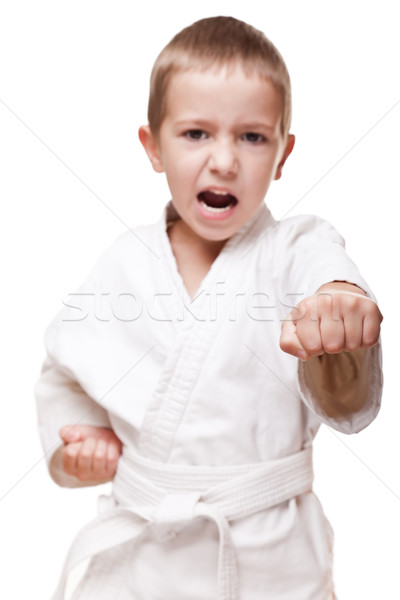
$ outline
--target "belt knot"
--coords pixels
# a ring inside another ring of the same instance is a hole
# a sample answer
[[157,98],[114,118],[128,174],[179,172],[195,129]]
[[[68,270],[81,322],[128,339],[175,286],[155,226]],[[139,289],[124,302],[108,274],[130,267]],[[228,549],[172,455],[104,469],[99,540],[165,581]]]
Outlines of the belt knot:
[[189,522],[194,520],[196,507],[200,499],[201,494],[197,492],[189,492],[185,493],[167,493],[162,499],[157,509],[151,528],[153,534],[157,541],[162,542],[170,540],[186,527]]

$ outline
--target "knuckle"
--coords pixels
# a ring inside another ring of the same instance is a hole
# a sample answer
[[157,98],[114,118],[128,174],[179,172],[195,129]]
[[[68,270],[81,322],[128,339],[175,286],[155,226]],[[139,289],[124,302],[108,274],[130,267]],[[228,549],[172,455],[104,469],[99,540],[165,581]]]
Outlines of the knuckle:
[[382,323],[383,319],[383,316],[377,305],[374,305],[373,315],[376,320],[379,324]]
[[327,353],[331,354],[335,354],[340,352],[342,348],[340,347],[342,346],[336,343],[329,342],[324,345],[324,349]]
[[110,445],[107,452],[107,456],[108,462],[110,462],[114,461],[117,457],[119,453],[117,448],[113,444],[112,446]]
[[313,297],[307,297],[309,298],[304,299],[301,304],[301,310],[302,314],[305,314],[309,312],[314,309],[317,303],[316,299]]
[[92,452],[87,448],[83,448],[80,453],[80,454],[79,458],[83,460],[84,461],[88,461],[91,457],[92,456]]
[[72,459],[74,458],[76,454],[76,449],[72,446],[74,445],[69,445],[63,450],[63,454],[66,460]]
[[364,339],[363,347],[366,348],[370,348],[376,345],[379,339],[379,335],[375,335],[377,336],[366,336]]
[[321,291],[323,292],[319,292],[316,296],[319,303],[324,302],[331,302],[332,300],[332,294],[328,291]]
[[306,341],[307,340],[302,340],[302,344],[305,350],[310,354],[314,355],[320,352],[322,348],[320,343],[316,340]]
[[110,468],[114,469],[118,463],[118,456],[115,456],[109,459],[108,464],[109,468]]
[[363,337],[363,346],[366,347],[370,347],[374,345],[378,342],[380,333],[380,328],[379,324],[376,323],[374,324],[366,327]]
[[345,294],[347,295],[341,295],[341,302],[347,307],[345,308],[351,312],[355,311],[359,308],[360,304],[364,301],[360,298],[355,296]]
[[317,300],[316,305],[317,305],[319,309],[323,309],[324,310],[329,309],[332,305],[334,301],[334,297],[330,293],[326,292],[324,292],[317,295]]
[[353,341],[349,341],[346,345],[346,349],[351,352],[353,352],[359,349],[360,348],[360,344],[357,342]]
[[370,315],[374,316],[381,320],[383,319],[382,313],[381,312],[377,304],[373,301],[369,301],[366,309],[366,313]]

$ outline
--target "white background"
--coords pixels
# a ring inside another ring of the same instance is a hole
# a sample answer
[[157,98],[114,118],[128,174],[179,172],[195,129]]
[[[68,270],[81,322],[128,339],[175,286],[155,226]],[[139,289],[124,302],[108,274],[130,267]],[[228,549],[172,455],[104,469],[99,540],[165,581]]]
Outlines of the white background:
[[47,474],[37,433],[33,389],[44,354],[42,333],[65,296],[79,285],[99,255],[126,226],[157,220],[169,194],[162,177],[153,173],[137,140],[137,128],[145,122],[149,71],[157,54],[177,31],[199,18],[221,14],[237,16],[263,30],[279,48],[287,63],[293,82],[295,150],[287,163],[282,180],[273,184],[267,202],[276,217],[313,212],[331,221],[346,238],[348,251],[377,295],[385,318],[383,326],[385,381],[383,407],[377,420],[358,436],[342,437],[323,428],[316,439],[316,487],[336,534],[335,575],[339,600],[400,599],[399,565],[400,561],[400,449],[397,371],[399,221],[399,152],[400,99],[399,70],[400,42],[396,1],[264,1],[205,0],[201,2],[96,0],[4,1],[0,2],[0,140],[1,346],[3,424],[1,428],[0,537],[2,570],[0,596],[9,599],[49,599],[72,537],[95,513],[95,498],[102,489],[67,490],[56,487]]

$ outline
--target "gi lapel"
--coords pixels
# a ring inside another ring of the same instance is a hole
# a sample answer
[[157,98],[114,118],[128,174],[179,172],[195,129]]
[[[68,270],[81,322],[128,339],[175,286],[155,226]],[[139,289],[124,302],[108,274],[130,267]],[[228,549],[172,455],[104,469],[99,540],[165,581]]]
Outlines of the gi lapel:
[[210,348],[227,313],[242,276],[252,256],[251,249],[275,223],[264,203],[253,218],[227,242],[205,278],[195,299],[190,300],[177,269],[165,228],[165,220],[161,225],[161,252],[166,264],[162,271],[164,277],[169,278],[166,287],[177,291],[171,295],[171,314],[175,314],[175,319],[179,329],[175,343],[168,357],[145,416],[139,440],[138,448],[141,455],[158,462],[167,462],[172,448],[176,432],[183,417],[197,380],[200,376]]

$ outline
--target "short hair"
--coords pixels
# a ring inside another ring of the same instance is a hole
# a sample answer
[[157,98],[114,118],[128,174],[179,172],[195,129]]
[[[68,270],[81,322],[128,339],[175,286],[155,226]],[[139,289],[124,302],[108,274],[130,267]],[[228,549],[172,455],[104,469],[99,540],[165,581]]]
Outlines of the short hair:
[[148,109],[148,123],[153,134],[157,139],[166,111],[166,101],[169,82],[174,74],[192,69],[207,70],[211,68],[219,69],[224,66],[231,70],[239,63],[247,75],[257,74],[263,79],[270,81],[281,96],[282,107],[281,131],[284,141],[288,135],[291,121],[291,87],[289,74],[281,54],[263,32],[244,22],[231,17],[220,16],[202,19],[185,28],[177,34],[173,38],[161,52],[156,60],[151,73]]

